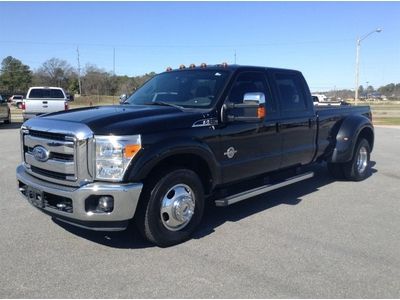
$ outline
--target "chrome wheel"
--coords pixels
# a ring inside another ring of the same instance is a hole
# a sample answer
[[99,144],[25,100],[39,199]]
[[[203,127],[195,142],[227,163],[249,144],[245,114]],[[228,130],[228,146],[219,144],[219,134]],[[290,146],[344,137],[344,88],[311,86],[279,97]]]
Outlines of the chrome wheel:
[[366,170],[368,163],[368,154],[367,149],[363,146],[362,146],[359,151],[357,158],[356,165],[358,173],[361,174]]
[[190,221],[194,213],[195,205],[195,197],[193,192],[191,188],[184,184],[177,184],[167,191],[162,200],[161,205],[160,215],[163,225],[169,230],[173,231],[177,231],[183,229]]

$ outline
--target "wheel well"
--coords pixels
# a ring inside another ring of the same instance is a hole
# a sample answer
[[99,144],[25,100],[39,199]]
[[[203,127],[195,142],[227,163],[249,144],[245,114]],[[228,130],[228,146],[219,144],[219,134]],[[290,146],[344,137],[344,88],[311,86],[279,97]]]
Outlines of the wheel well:
[[371,128],[366,127],[359,133],[358,140],[365,138],[368,142],[372,151],[373,148],[374,142],[374,136],[373,132]]
[[150,177],[151,179],[152,174],[161,172],[163,170],[180,167],[189,169],[195,172],[199,177],[202,183],[204,188],[205,194],[210,194],[213,184],[213,179],[209,167],[207,163],[204,159],[197,155],[193,154],[177,154],[168,157],[159,162],[149,173],[146,177]]

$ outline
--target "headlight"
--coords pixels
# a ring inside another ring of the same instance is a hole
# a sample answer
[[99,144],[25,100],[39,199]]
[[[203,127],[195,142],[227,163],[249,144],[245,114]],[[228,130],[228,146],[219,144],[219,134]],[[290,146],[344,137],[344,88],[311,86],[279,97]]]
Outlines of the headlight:
[[132,136],[95,136],[96,150],[96,179],[116,181],[122,180],[124,174],[132,159],[141,148],[141,135],[134,135]]

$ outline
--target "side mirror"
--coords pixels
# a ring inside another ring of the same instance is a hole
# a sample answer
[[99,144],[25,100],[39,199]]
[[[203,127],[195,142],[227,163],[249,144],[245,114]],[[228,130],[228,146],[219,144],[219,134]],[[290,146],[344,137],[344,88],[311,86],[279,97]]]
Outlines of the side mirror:
[[120,104],[123,104],[127,99],[128,98],[126,94],[122,94],[121,96],[120,94],[119,100]]
[[265,97],[264,93],[258,92],[254,92],[250,93],[245,93],[243,99],[243,103],[237,104],[232,103],[228,103],[223,105],[223,111],[228,112],[229,110],[238,109],[236,108],[243,109],[236,115],[229,115],[229,114],[225,116],[225,113],[222,113],[224,121],[247,121],[251,122],[264,120],[265,114]]

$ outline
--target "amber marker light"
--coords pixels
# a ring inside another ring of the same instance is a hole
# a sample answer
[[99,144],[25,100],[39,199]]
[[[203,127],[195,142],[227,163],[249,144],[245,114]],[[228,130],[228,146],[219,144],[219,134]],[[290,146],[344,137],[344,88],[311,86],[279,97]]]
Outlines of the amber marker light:
[[137,152],[141,149],[141,145],[135,144],[131,144],[133,145],[126,145],[124,151],[124,157],[127,158],[131,158],[135,156]]
[[261,119],[265,118],[266,114],[266,112],[265,107],[261,106],[259,107],[258,107],[257,111],[257,115],[259,119]]

